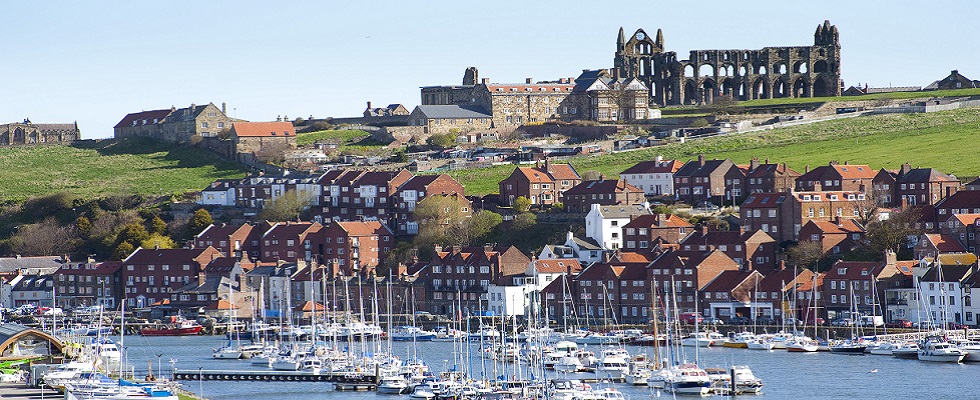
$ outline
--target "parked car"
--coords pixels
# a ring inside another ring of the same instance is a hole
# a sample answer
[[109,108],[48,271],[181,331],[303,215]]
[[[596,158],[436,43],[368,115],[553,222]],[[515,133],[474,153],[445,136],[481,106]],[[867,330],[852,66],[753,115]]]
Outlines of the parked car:
[[756,323],[762,325],[775,325],[776,323],[775,319],[771,317],[758,317]]
[[740,316],[736,316],[729,319],[729,324],[738,325],[745,325],[750,323],[751,322],[749,318]]
[[836,319],[831,322],[832,327],[833,326],[851,326],[853,322],[849,319],[843,318],[839,318],[841,319]]
[[701,323],[708,325],[723,325],[724,321],[716,317],[704,317]]
[[933,329],[938,328],[938,325],[931,321],[920,321],[922,322],[917,322],[913,324],[913,327],[921,329]]
[[952,322],[948,322],[945,329],[955,330],[968,329],[971,327],[967,325],[959,323]]
[[893,320],[885,324],[885,327],[890,328],[912,328],[913,326],[912,321],[903,319],[896,319],[898,320]]
[[680,322],[693,325],[697,322],[702,323],[704,319],[699,312],[690,312],[688,313],[683,313],[679,315]]

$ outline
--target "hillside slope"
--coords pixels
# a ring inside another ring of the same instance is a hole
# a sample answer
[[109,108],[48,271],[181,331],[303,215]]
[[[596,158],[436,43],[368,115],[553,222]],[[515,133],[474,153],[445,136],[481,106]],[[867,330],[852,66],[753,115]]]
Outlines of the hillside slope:
[[169,144],[147,139],[135,139],[86,141],[71,146],[58,145],[6,148],[0,148],[0,165],[4,166],[0,187],[0,201],[21,201],[25,198],[66,191],[87,199],[116,193],[152,195],[175,194],[202,189],[215,179],[243,177],[244,171],[239,164],[225,160],[212,153],[196,148]]
[[[790,167],[802,172],[805,166],[815,167],[832,161],[868,164],[875,168],[897,169],[903,162],[910,162],[913,166],[932,167],[961,178],[976,177],[980,172],[980,163],[974,161],[980,138],[980,109],[962,109],[953,111],[924,114],[897,114],[875,115],[829,121],[772,130],[704,139],[627,152],[574,158],[569,161],[580,173],[591,170],[600,171],[608,177],[617,177],[619,173],[640,161],[653,159],[657,154],[669,159],[690,160],[703,153],[708,158],[730,158],[738,164],[747,164],[752,157],[769,158],[771,162],[786,162]],[[482,169],[449,172],[466,186],[467,193],[479,195],[497,192],[497,182],[510,174],[514,167],[509,165]]]

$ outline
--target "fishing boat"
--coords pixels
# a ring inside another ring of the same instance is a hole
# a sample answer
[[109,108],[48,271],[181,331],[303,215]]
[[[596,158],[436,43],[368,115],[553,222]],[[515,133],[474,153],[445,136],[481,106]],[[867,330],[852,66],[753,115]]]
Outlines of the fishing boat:
[[158,325],[154,327],[147,327],[140,330],[140,334],[144,336],[181,336],[196,335],[200,334],[203,326],[192,320],[188,320],[179,315],[170,317],[170,322]]

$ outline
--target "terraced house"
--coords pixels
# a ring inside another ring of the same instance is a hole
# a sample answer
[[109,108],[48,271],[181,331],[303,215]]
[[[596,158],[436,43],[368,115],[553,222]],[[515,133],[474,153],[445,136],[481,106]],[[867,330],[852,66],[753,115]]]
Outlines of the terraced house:
[[446,247],[436,246],[434,258],[420,271],[418,284],[424,285],[431,294],[428,304],[428,311],[441,314],[453,314],[460,309],[466,314],[473,314],[487,307],[485,296],[488,292],[490,284],[511,276],[523,274],[531,260],[514,246],[506,247],[485,246],[481,247]]
[[498,183],[501,205],[511,206],[518,197],[523,197],[531,201],[531,204],[546,205],[552,205],[558,202],[564,193],[581,182],[581,178],[577,171],[569,164],[553,164],[546,158],[543,165],[539,162],[533,167],[518,167],[506,178]]
[[227,116],[225,111],[226,107],[223,102],[220,109],[212,103],[205,105],[192,104],[188,107],[179,109],[173,106],[169,109],[152,110],[128,114],[114,126],[114,137],[118,138],[135,137],[147,137],[163,141],[177,143],[185,143],[190,141],[193,136],[208,137],[216,137],[222,132],[231,128],[232,123],[242,121]]

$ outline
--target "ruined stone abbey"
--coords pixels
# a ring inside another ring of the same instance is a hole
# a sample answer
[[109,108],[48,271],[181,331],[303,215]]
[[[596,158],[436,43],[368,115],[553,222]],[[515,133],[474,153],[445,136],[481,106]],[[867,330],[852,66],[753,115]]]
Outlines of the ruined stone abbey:
[[840,70],[840,42],[837,28],[827,20],[815,30],[813,46],[767,47],[760,50],[691,50],[687,60],[680,60],[676,53],[665,51],[663,33],[659,29],[654,38],[640,28],[628,39],[620,28],[613,68],[623,77],[635,77],[644,82],[650,91],[651,105],[711,104],[716,97],[724,95],[743,100],[794,97],[839,96],[841,91]]

